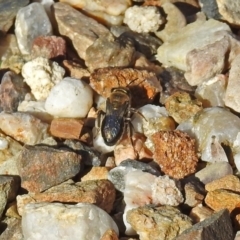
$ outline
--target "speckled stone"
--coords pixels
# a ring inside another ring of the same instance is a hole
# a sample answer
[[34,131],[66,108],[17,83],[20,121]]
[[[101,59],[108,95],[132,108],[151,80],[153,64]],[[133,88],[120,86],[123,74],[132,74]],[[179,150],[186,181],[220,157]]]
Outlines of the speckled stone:
[[20,173],[21,181],[21,187],[28,190],[30,192],[41,192],[49,188],[59,184],[73,177],[80,172],[81,166],[81,156],[70,150],[44,146],[32,146],[26,145],[23,149],[19,158],[18,164],[18,168]]

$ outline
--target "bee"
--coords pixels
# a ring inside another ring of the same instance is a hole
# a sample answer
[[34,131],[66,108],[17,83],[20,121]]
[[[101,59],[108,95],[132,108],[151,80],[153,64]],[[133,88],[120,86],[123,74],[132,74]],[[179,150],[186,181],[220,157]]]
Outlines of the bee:
[[106,108],[105,112],[99,111],[97,119],[97,128],[100,128],[101,134],[104,141],[106,145],[111,146],[115,145],[121,138],[126,130],[126,128],[130,138],[131,136],[131,116],[135,109],[131,108],[131,97],[130,90],[126,87],[118,87],[112,89],[110,95],[106,101]]

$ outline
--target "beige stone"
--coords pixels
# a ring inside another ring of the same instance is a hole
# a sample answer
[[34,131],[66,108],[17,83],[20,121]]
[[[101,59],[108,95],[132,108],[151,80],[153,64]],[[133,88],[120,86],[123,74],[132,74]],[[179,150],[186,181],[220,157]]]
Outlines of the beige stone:
[[108,230],[107,230],[101,238],[100,240],[119,240],[118,236],[114,230],[110,229]]
[[103,167],[99,166],[101,167],[92,167],[90,171],[81,178],[81,181],[96,180],[104,179],[108,179],[108,172],[109,172],[111,168],[107,167]]
[[230,213],[233,211],[240,202],[240,194],[237,194],[228,190],[220,189],[218,189],[207,193],[205,200],[206,205],[208,206],[215,211],[218,211],[226,208],[227,209],[228,209]]
[[208,183],[205,185],[205,189],[208,191],[213,191],[217,189],[224,189],[229,190],[240,193],[240,180],[237,176],[233,175],[226,175],[226,176],[219,179],[213,180],[213,181]]
[[193,208],[192,209],[189,215],[191,218],[195,223],[200,222],[211,216],[214,212],[214,211],[209,208],[204,206],[201,204],[199,204],[199,205]]

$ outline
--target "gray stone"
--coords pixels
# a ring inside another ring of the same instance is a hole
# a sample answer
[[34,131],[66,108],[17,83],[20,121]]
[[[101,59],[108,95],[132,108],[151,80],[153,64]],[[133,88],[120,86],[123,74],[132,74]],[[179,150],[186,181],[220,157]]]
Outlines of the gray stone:
[[221,19],[222,16],[221,15],[219,12],[218,7],[217,0],[199,0],[199,3],[201,7],[202,12],[204,12],[208,18],[219,19]]
[[29,0],[20,0],[16,1],[8,0],[0,0],[0,31],[1,31],[5,33],[8,31],[13,24],[14,20],[19,9],[20,9],[25,6],[29,3]]
[[116,167],[109,171],[108,175],[108,179],[113,183],[116,189],[123,192],[125,188],[125,175],[132,171],[141,170],[141,171],[150,173],[159,177],[160,173],[157,169],[146,163],[145,163],[129,159],[131,160],[124,160],[123,163],[122,161],[118,167]]
[[84,15],[80,12],[70,6],[70,5],[62,3],[55,3],[53,6],[55,16],[58,26],[60,34],[69,38],[72,42],[72,43],[78,54],[82,59],[86,59],[86,50],[89,46],[93,44],[95,40],[102,36],[111,34],[109,30],[105,27],[93,19]]
[[50,21],[46,13],[42,4],[38,3],[35,2],[19,10],[16,17],[15,28],[15,32],[20,50],[22,54],[30,54],[33,41],[35,38],[41,35],[45,35],[44,36],[53,34],[52,33],[52,26]]
[[125,36],[121,36],[115,40],[111,34],[107,36],[101,36],[90,46],[86,49],[86,53],[85,62],[91,72],[95,69],[106,67],[128,67],[133,64],[135,49],[134,45],[134,41],[130,38]]
[[64,149],[38,145],[33,146],[25,145],[18,160],[18,167],[21,179],[21,186],[26,189],[30,192],[41,192],[49,188],[57,185],[75,176],[80,172],[81,166],[81,156],[77,154],[69,149]]
[[26,93],[30,90],[26,87],[28,86],[23,82],[23,78],[19,75],[18,75],[11,71],[7,71],[4,75],[1,82],[0,93],[0,105],[5,112],[16,112],[18,108],[19,103],[24,100]]
[[107,230],[112,229],[118,234],[118,227],[109,215],[104,211],[96,206],[92,204],[83,203],[79,203],[75,205],[71,205],[56,203],[34,203],[26,205],[22,218],[22,228],[24,239],[34,240],[41,239],[57,240],[62,239],[66,239],[77,240],[81,239],[88,240],[99,240],[102,236]]
[[234,237],[232,224],[231,221],[228,210],[224,209],[212,215],[208,218],[194,225],[190,228],[186,230],[181,234],[177,237],[176,236],[175,240],[193,240],[191,239],[198,240],[206,239],[209,240],[233,240]]
[[79,141],[71,140],[69,139],[64,141],[63,146],[65,145],[66,146],[77,152],[78,154],[82,155],[82,160],[85,165],[90,166],[99,166],[103,165],[103,162],[101,158],[101,153],[91,147],[88,146]]

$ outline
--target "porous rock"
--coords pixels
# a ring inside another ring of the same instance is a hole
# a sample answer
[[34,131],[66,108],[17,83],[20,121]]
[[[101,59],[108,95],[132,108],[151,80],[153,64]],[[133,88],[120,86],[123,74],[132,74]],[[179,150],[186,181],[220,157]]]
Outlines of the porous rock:
[[139,235],[141,240],[157,240],[161,239],[170,240],[175,238],[180,233],[192,226],[191,220],[188,216],[183,214],[177,209],[173,207],[169,206],[163,206],[154,208],[147,206],[131,209],[127,214],[127,221],[129,222]]
[[98,69],[93,72],[90,77],[90,86],[98,93],[105,98],[109,97],[112,88],[120,87],[128,87],[132,95],[132,103],[133,107],[139,107],[152,102],[157,93],[161,92],[162,89],[159,81],[155,73],[144,70],[140,70],[129,68],[119,68],[113,67],[115,68],[106,68]]
[[165,106],[170,116],[172,116],[177,123],[184,122],[188,119],[192,117],[200,111],[202,110],[202,103],[197,99],[192,99],[192,98],[188,93],[184,92],[175,92],[174,94],[167,98],[165,102]]
[[57,63],[42,57],[38,57],[26,63],[25,63],[23,67],[22,68],[22,74],[24,78],[24,81],[30,86],[32,94],[33,94],[36,99],[36,100],[45,101],[48,96],[50,92],[54,85],[61,81],[65,73],[65,70]]
[[81,168],[81,156],[74,152],[68,149],[61,149],[52,147],[42,146],[35,146],[25,145],[19,157],[18,164],[18,168],[20,173],[21,181],[21,186],[26,189],[30,192],[41,192],[47,189],[65,181],[73,177],[79,173]]
[[75,240],[79,239],[92,240],[99,240],[102,236],[107,230],[112,229],[118,234],[118,227],[109,215],[104,211],[98,207],[92,204],[84,203],[79,203],[75,205],[70,205],[58,203],[35,203],[26,205],[22,218],[22,228],[24,239],[29,239],[36,240],[40,238],[44,238],[54,240],[65,239],[63,238]]
[[153,142],[155,151],[154,152],[154,159],[159,165],[164,173],[176,179],[180,179],[195,172],[196,170],[198,159],[195,148],[195,140],[188,135],[188,134],[178,130],[172,131],[160,131],[152,135],[151,138]]

